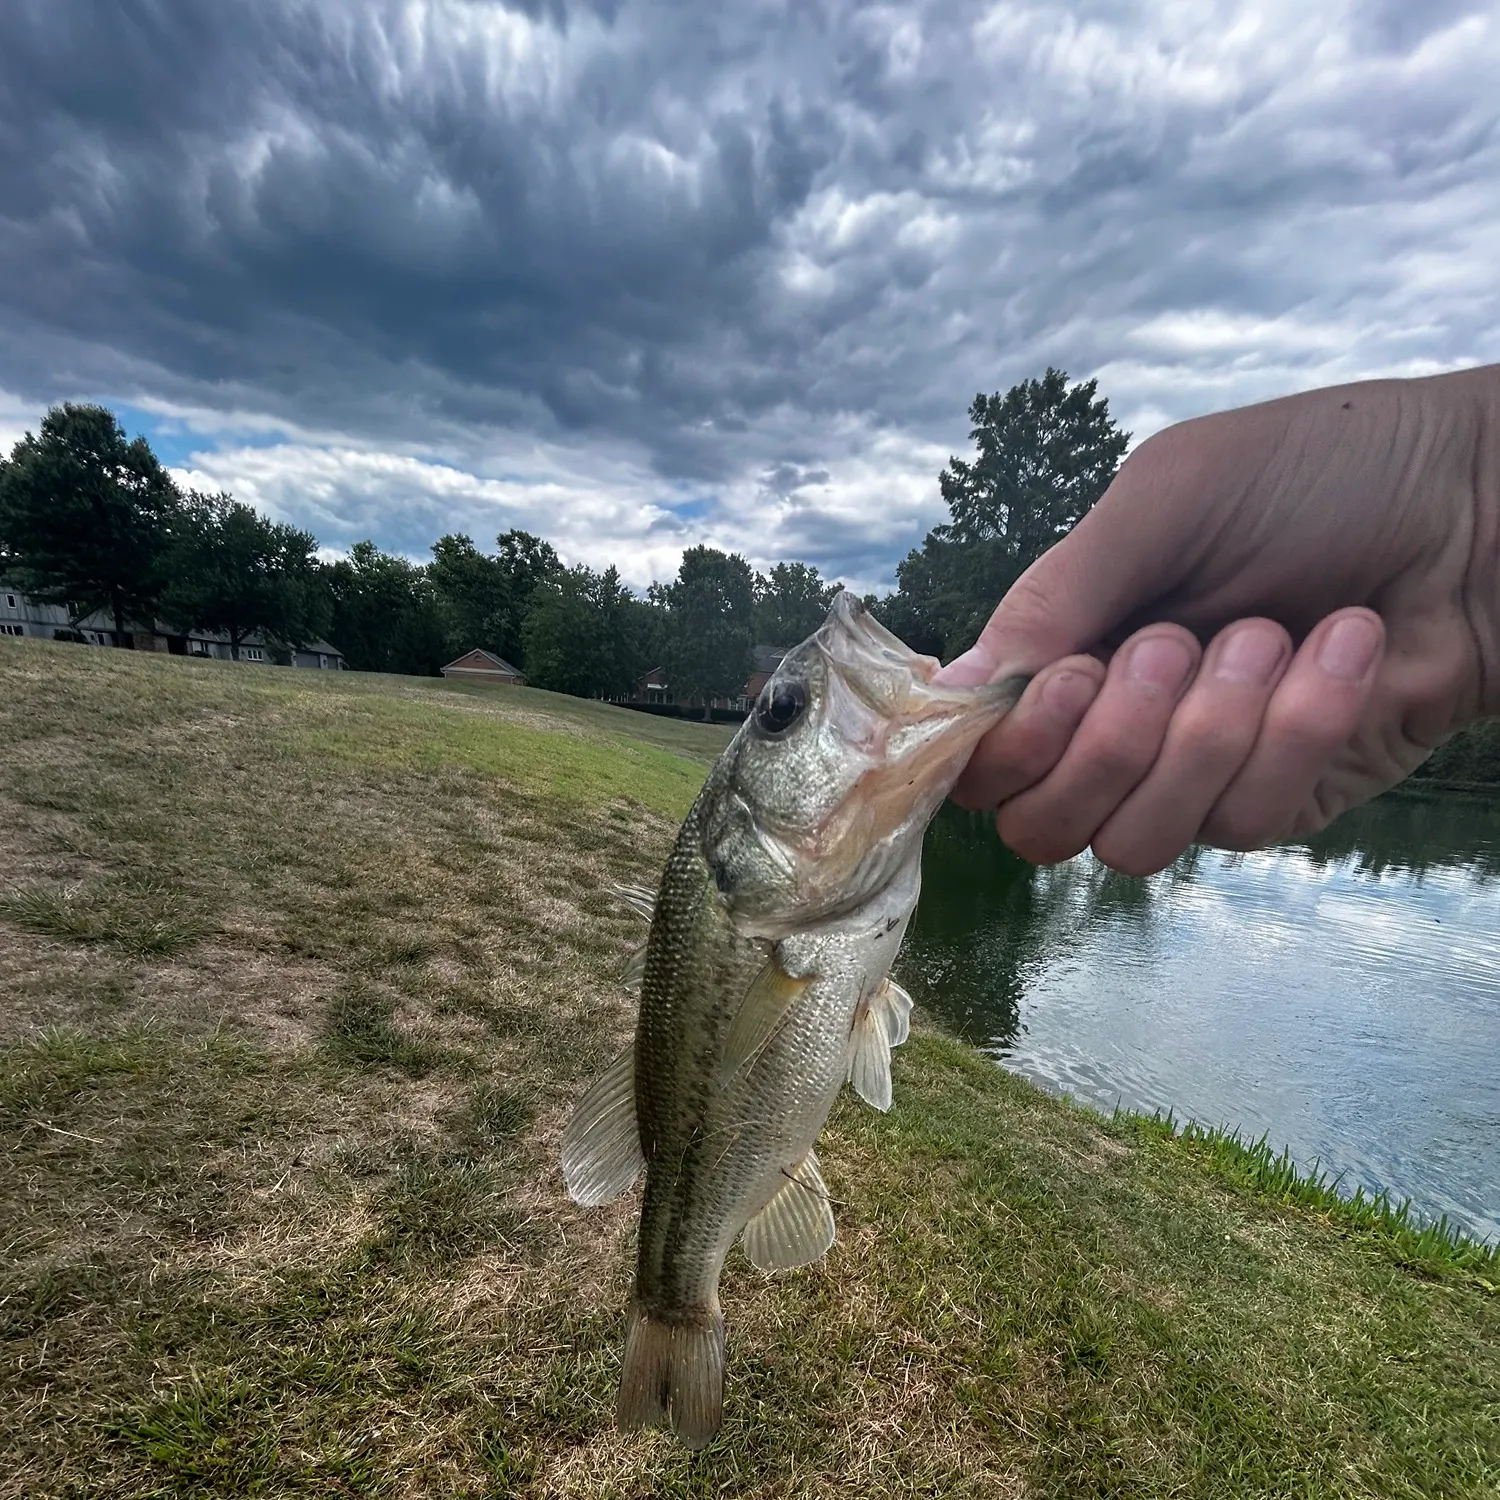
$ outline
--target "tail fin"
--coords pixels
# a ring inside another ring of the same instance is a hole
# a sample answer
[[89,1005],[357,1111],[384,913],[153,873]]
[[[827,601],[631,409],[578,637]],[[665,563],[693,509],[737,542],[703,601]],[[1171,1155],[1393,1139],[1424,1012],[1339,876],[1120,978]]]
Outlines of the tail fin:
[[668,1322],[652,1316],[635,1303],[625,1346],[616,1417],[622,1428],[668,1424],[687,1448],[704,1447],[717,1433],[722,1419],[723,1367],[723,1320],[717,1306],[692,1310],[683,1321]]

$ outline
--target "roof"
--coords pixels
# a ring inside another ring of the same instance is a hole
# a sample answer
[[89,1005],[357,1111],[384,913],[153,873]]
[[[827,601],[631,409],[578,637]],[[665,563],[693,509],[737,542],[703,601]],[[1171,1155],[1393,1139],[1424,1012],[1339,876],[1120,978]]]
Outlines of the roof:
[[778,667],[791,648],[768,645],[757,645],[754,650],[753,672],[773,673]]
[[[441,670],[460,667],[467,663],[471,663],[472,658],[479,657],[489,664],[488,669],[518,677],[523,675],[520,670],[499,656],[482,648],[473,648],[446,664]],[[482,671],[486,668],[476,668]]]

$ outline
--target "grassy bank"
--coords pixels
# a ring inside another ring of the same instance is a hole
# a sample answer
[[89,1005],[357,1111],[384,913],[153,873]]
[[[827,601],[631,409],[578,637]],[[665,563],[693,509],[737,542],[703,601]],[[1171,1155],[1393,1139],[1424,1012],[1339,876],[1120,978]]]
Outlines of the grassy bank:
[[0,644],[0,1044],[0,1404],[0,1496],[583,1496],[728,1495],[1493,1496],[1499,1483],[1500,1300],[1494,1258],[1414,1240],[1213,1146],[1137,1119],[1104,1120],[1037,1092],[947,1039],[919,1034],[899,1053],[892,1114],[840,1104],[821,1151],[841,1234],[824,1265],[768,1279],[734,1256],[723,1288],[731,1343],[724,1437],[695,1460],[658,1434],[620,1436],[608,1421],[629,1270],[633,1201],[592,1213],[569,1205],[552,1162],[567,1108],[627,1035],[632,1007],[614,979],[639,927],[604,894],[610,880],[650,881],[724,731],[530,693],[283,671],[9,641]]

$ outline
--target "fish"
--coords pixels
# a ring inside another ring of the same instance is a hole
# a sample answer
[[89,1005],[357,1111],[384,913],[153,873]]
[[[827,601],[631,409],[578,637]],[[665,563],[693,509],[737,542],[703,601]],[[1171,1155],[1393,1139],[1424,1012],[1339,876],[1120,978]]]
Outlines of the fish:
[[922,836],[977,742],[1020,697],[1024,675],[966,689],[940,685],[938,660],[913,652],[850,593],[841,591],[817,631],[785,656],[710,773],[679,831],[658,888],[618,887],[618,896],[651,924],[624,977],[641,995],[635,1039],[584,1095],[563,1134],[560,1163],[570,1196],[586,1207],[620,1198],[644,1171],[634,1284],[615,1411],[620,1427],[667,1426],[689,1448],[703,1447],[719,1432],[723,1413],[724,1325],[719,1299],[720,1272],[737,1237],[751,1263],[768,1272],[811,1264],[827,1254],[836,1223],[814,1146],[844,1082],[880,1111],[892,1104],[891,1050],[908,1038],[912,999],[889,975],[919,895]]

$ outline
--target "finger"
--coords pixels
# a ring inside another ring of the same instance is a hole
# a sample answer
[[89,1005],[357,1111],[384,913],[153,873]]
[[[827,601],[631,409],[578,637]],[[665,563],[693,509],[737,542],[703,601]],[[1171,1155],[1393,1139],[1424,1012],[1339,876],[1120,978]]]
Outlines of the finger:
[[1158,757],[1143,780],[1104,823],[1092,840],[1093,853],[1105,864],[1129,875],[1148,875],[1165,868],[1195,840],[1202,825],[1255,747],[1267,706],[1293,655],[1292,641],[1284,628],[1269,620],[1251,618],[1228,627],[1213,640],[1192,685],[1174,712]]
[[1035,675],[1017,705],[979,744],[951,795],[956,802],[969,809],[993,808],[1038,781],[1056,766],[1084,715],[1094,701],[1107,673],[1103,663],[1089,656],[1073,656],[1057,662]]
[[1202,840],[1230,849],[1255,849],[1289,834],[1326,768],[1353,735],[1371,691],[1384,646],[1384,625],[1372,610],[1357,608],[1334,612],[1315,627],[1292,660],[1269,702],[1257,740],[1246,762],[1225,789],[1203,823]]
[[1039,782],[1001,805],[997,814],[997,831],[1007,844],[1033,863],[1053,863],[1070,857],[1087,847],[1100,827],[1146,775],[1157,758],[1173,712],[1201,657],[1197,641],[1182,627],[1156,624],[1136,633],[1112,659],[1104,684],[1055,768]]

